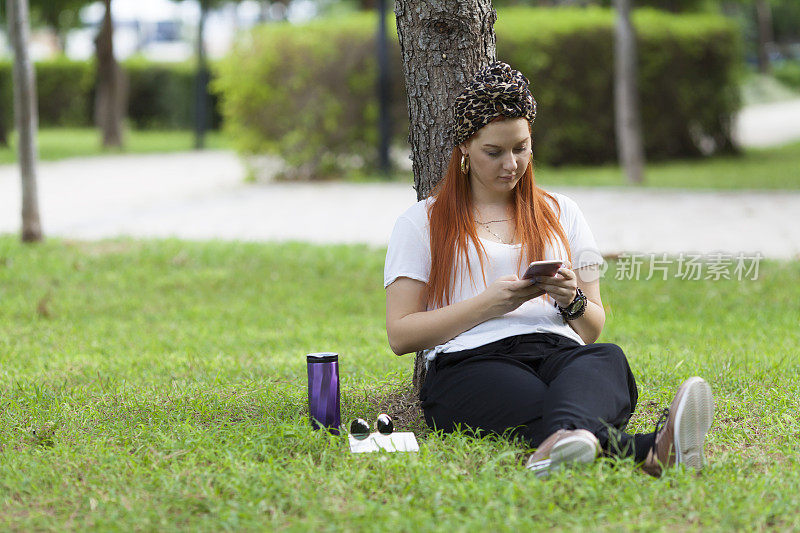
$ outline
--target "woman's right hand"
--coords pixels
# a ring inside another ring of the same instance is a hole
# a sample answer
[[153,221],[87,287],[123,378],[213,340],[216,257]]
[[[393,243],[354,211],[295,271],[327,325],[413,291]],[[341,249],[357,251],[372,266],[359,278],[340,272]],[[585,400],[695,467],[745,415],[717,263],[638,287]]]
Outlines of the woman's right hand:
[[500,278],[490,284],[480,296],[485,300],[485,307],[488,314],[488,318],[494,318],[503,315],[516,309],[525,302],[546,293],[530,280],[520,280],[516,275],[508,275]]

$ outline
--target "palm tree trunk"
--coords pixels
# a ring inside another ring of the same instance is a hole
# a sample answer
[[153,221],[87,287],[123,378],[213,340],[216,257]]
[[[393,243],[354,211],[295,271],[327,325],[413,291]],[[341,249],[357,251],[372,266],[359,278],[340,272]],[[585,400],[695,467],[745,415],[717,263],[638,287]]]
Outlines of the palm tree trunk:
[[[410,124],[409,142],[411,146],[415,188],[418,200],[427,197],[444,174],[454,145],[451,131],[454,120],[452,106],[454,100],[477,70],[494,61],[496,55],[494,25],[496,14],[490,0],[395,0],[395,11],[407,93]],[[413,381],[414,392],[417,397],[425,376],[424,362],[419,352],[416,357]]]
[[36,103],[36,89],[34,71],[28,52],[29,32],[29,13],[27,0],[7,0],[7,12],[9,27],[9,33],[14,51],[14,64],[13,73],[15,122],[19,137],[19,159],[22,188],[22,227],[21,238],[23,242],[42,241],[42,234],[38,204],[38,196],[36,178],[37,151],[36,136],[38,117]]

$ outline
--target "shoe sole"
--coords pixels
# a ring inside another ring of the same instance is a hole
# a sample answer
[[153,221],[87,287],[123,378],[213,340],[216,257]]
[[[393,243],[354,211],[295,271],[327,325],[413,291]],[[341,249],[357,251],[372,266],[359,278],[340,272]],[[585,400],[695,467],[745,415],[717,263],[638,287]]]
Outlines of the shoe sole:
[[684,384],[685,392],[677,407],[674,431],[674,437],[676,460],[676,464],[682,464],[692,468],[697,472],[701,470],[705,464],[705,459],[703,447],[705,438],[712,424],[714,412],[714,401],[710,387],[706,381],[698,377],[689,378]]
[[598,452],[597,443],[583,436],[570,436],[562,439],[557,442],[551,451],[549,458],[528,465],[527,469],[533,471],[537,477],[542,477],[546,476],[552,471],[567,465],[572,465],[582,463],[591,463],[596,459]]

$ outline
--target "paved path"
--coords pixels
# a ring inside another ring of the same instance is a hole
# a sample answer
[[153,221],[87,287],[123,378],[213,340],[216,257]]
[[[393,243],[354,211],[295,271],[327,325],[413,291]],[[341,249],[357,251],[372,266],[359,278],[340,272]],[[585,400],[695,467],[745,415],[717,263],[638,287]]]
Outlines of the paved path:
[[[288,240],[319,242],[366,243],[378,246],[385,245],[397,216],[416,200],[411,185],[327,183],[303,184],[243,184],[244,170],[238,158],[230,152],[191,152],[165,155],[111,156],[40,164],[39,189],[44,230],[47,235],[89,239],[126,235],[138,237],[178,237],[188,239]],[[559,188],[580,204],[604,253],[636,252],[649,253],[761,253],[768,257],[800,257],[800,192],[708,192],[642,189]],[[20,194],[17,166],[0,166],[0,234],[19,231]]]

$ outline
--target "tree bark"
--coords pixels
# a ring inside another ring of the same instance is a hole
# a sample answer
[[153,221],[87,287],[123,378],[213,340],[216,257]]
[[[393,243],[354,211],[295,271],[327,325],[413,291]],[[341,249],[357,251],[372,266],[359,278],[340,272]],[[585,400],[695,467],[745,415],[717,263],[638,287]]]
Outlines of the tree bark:
[[379,104],[379,122],[378,126],[379,135],[378,158],[380,171],[388,178],[391,171],[390,149],[392,128],[390,108],[391,92],[391,73],[389,54],[389,47],[386,24],[387,12],[386,4],[387,0],[378,0],[378,29],[376,38],[377,46],[378,79],[377,88],[377,97]]
[[7,147],[8,145],[7,130],[2,116],[0,116],[0,146],[2,146]]
[[[497,17],[490,0],[395,0],[395,11],[405,79],[410,122],[409,142],[411,146],[415,189],[418,199],[426,198],[444,174],[453,148],[452,130],[454,123],[453,102],[476,72],[496,58],[494,24]],[[425,376],[425,368],[421,353],[416,354],[413,382],[414,392],[417,397]]]
[[755,0],[757,16],[758,36],[758,50],[757,54],[758,68],[759,72],[765,74],[770,73],[771,69],[768,46],[773,42],[772,19],[772,14],[770,5],[768,0]]
[[111,0],[103,0],[106,9],[100,30],[95,40],[97,63],[97,86],[95,100],[95,121],[102,134],[102,142],[104,147],[121,147],[123,143],[122,136],[122,119],[124,112],[123,74],[114,56],[113,47],[113,23],[111,13]]
[[615,31],[615,90],[616,138],[619,162],[623,167],[628,183],[639,184],[643,182],[644,163],[645,159],[644,154],[637,82],[638,72],[636,61],[637,56],[635,34],[630,18],[631,0],[614,0],[617,13]]
[[15,122],[19,137],[19,159],[22,189],[22,225],[21,238],[23,242],[42,241],[42,234],[38,204],[36,176],[37,149],[36,136],[38,117],[36,102],[36,89],[34,71],[28,52],[29,32],[29,13],[27,0],[7,0],[7,12],[10,36],[14,52],[13,83]]
[[197,68],[195,84],[195,134],[194,147],[199,150],[204,148],[205,134],[207,128],[209,103],[208,102],[208,89],[209,73],[204,45],[204,29],[209,7],[207,0],[200,0],[200,6],[201,10],[198,24],[196,54],[197,54]]

